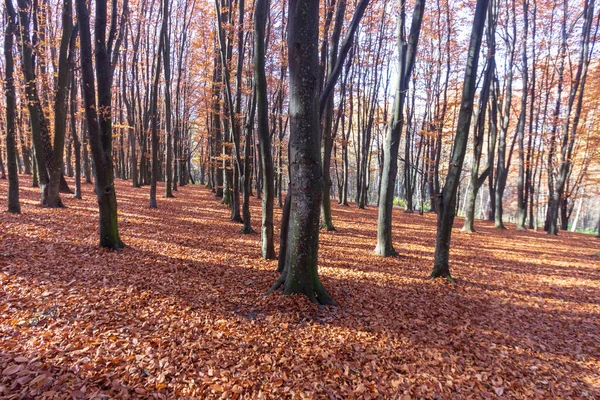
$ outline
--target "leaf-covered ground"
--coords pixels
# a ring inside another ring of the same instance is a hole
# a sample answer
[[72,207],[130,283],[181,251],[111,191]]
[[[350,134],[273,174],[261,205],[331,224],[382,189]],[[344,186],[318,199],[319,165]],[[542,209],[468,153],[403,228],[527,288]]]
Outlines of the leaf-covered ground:
[[[148,188],[133,189],[128,182],[117,182],[121,236],[128,246],[120,255],[97,247],[96,208],[91,185],[84,185],[84,201],[62,195],[68,209],[51,210],[38,206],[38,190],[30,187],[30,179],[21,176],[23,215],[0,214],[0,398],[170,399],[175,398],[317,399],[378,398],[600,398],[600,262],[590,255],[598,252],[600,242],[592,237],[567,233],[553,239],[536,232],[497,231],[488,222],[478,222],[478,234],[454,232],[451,261],[457,284],[425,280],[431,268],[434,242],[435,215],[410,215],[394,209],[394,242],[401,257],[385,259],[372,255],[376,231],[376,209],[359,210],[335,205],[334,219],[338,232],[321,234],[320,269],[323,282],[341,307],[320,309],[298,296],[263,295],[277,278],[276,262],[259,259],[259,235],[241,235],[239,225],[228,221],[228,212],[205,187],[189,186],[179,190],[175,199],[160,199],[157,211],[148,208]],[[253,198],[254,229],[258,229],[259,201]],[[0,198],[6,199],[6,180],[0,183]]]

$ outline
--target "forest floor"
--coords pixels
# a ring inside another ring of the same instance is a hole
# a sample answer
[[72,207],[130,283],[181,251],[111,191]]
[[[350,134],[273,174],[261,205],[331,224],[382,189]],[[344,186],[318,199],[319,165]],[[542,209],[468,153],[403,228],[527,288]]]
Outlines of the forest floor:
[[[64,195],[65,209],[49,209],[38,206],[39,190],[31,188],[31,179],[21,175],[22,215],[10,215],[5,210],[7,182],[1,181],[0,248],[0,399],[97,398],[135,399],[210,398],[280,399],[284,398],[335,399],[364,398],[400,399],[422,398],[600,398],[600,260],[590,256],[599,250],[600,242],[590,236],[561,232],[560,237],[547,237],[544,233],[495,230],[488,222],[477,221],[478,233],[467,234],[454,230],[450,265],[458,283],[425,279],[431,271],[435,229],[435,215],[413,215],[394,209],[394,242],[400,257],[383,259],[373,255],[376,233],[376,209],[334,206],[333,215],[337,231],[321,234],[320,271],[322,281],[340,307],[316,307],[300,296],[263,295],[277,278],[276,261],[260,260],[259,234],[242,235],[239,224],[229,222],[228,211],[204,186],[187,186],[177,191],[175,199],[158,199],[158,209],[147,208],[149,188],[133,189],[129,182],[117,181],[121,238],[129,246],[120,254],[97,247],[97,209],[92,185],[84,185],[83,201]],[[253,228],[259,229],[260,202],[252,198]]]

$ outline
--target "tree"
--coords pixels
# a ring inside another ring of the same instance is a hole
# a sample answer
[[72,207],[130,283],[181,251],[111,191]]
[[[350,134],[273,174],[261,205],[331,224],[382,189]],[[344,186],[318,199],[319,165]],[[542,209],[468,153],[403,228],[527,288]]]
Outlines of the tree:
[[[54,112],[55,112],[54,133],[54,143],[51,169],[48,171],[49,175],[49,183],[46,204],[51,207],[62,207],[63,205],[59,194],[63,163],[64,144],[67,127],[67,118],[69,90],[70,89],[69,80],[69,47],[70,43],[75,44],[71,38],[73,34],[73,25],[72,4],[71,0],[64,0],[62,12],[62,35],[60,43],[57,85]],[[71,52],[71,58],[75,54]]]
[[405,4],[404,0],[400,0],[400,13],[398,24],[399,71],[393,110],[383,146],[383,167],[381,184],[379,194],[377,244],[374,253],[385,257],[397,254],[392,242],[392,212],[395,186],[396,182],[398,151],[401,134],[404,123],[404,104],[409,81],[411,77],[415,61],[419,36],[424,12],[425,0],[415,0],[410,33],[407,41],[405,34]]
[[[474,223],[475,205],[478,192],[485,180],[489,175],[493,165],[489,162],[483,173],[479,174],[479,167],[483,148],[484,130],[486,119],[486,112],[490,95],[490,91],[495,71],[495,29],[496,25],[495,0],[490,0],[491,3],[488,8],[487,15],[488,20],[486,33],[487,45],[487,63],[484,76],[476,121],[474,128],[473,153],[473,160],[471,172],[471,178],[470,189],[468,193],[466,201],[467,203],[463,231],[470,232],[475,232]],[[491,126],[489,130],[492,137],[489,141],[495,141],[495,127]]]
[[[580,119],[588,67],[591,60],[591,54],[593,47],[590,42],[591,34],[595,16],[594,12],[595,0],[585,0],[584,4],[583,15],[584,20],[580,42],[579,57],[574,78],[572,81],[563,123],[559,165],[555,188],[550,193],[547,215],[547,234],[558,235],[558,227],[557,223],[560,204],[563,197],[568,178],[571,172],[573,151]],[[567,5],[565,1],[564,5],[566,13]],[[597,39],[595,33],[593,40]]]
[[98,104],[96,101],[96,84],[94,80],[89,11],[85,0],[76,0],[77,17],[80,28],[80,61],[84,103],[90,143],[94,163],[95,187],[99,208],[99,218],[100,246],[116,250],[125,247],[119,236],[117,214],[117,202],[114,184],[112,154],[111,88],[112,84],[112,69],[109,56],[115,42],[116,30],[116,6],[113,10],[113,22],[107,44],[106,37],[107,13],[107,0],[100,0],[96,1],[95,32],[95,54]]
[[162,31],[163,53],[165,80],[164,88],[165,106],[166,139],[165,154],[165,197],[169,198],[174,197],[172,192],[173,188],[173,140],[171,115],[172,111],[171,96],[171,64],[170,57],[171,47],[170,36],[168,26],[170,13],[168,0],[163,0],[163,26]]
[[306,295],[311,302],[331,305],[336,304],[320,281],[318,271],[319,217],[323,182],[321,166],[318,103],[318,50],[319,0],[289,0],[288,41],[289,67],[290,136],[289,147],[290,188],[288,192],[290,208],[289,224],[285,246],[285,264],[280,276],[268,293],[281,288],[284,294],[302,293]]
[[268,112],[267,83],[265,69],[265,28],[270,5],[268,0],[257,0],[254,15],[254,61],[255,83],[257,115],[257,130],[259,145],[260,159],[263,183],[262,204],[261,249],[262,257],[266,259],[275,258],[275,253],[273,239],[274,174],[271,140],[269,129]]
[[522,52],[522,80],[523,88],[521,100],[521,108],[517,125],[518,158],[519,162],[517,195],[518,197],[516,229],[521,230],[526,230],[525,225],[527,213],[527,199],[526,174],[524,138],[527,113],[528,91],[529,74],[528,65],[527,47],[529,8],[529,4],[528,0],[523,0],[523,27]]
[[[157,54],[156,66],[153,75],[153,83],[151,91],[150,111],[151,125],[151,142],[152,146],[151,155],[152,164],[151,171],[151,176],[150,199],[149,204],[150,208],[157,208],[156,194],[157,190],[157,182],[159,178],[159,161],[158,157],[159,149],[158,121],[159,117],[158,102],[159,86],[163,54],[166,25],[166,20],[167,16],[165,12],[163,16],[163,23],[161,29],[160,42]],[[168,5],[164,6],[168,8]]]
[[15,139],[16,123],[15,125],[16,102],[16,97],[14,79],[13,38],[17,31],[16,14],[11,0],[5,0],[5,18],[6,24],[4,40],[5,72],[6,121],[6,145],[8,180],[8,211],[11,213],[21,214],[21,210],[19,198],[19,185],[17,165],[17,153]]
[[35,63],[33,52],[34,47],[31,39],[30,28],[30,4],[29,0],[18,0],[18,9],[20,33],[21,55],[21,63],[23,74],[25,81],[25,92],[27,100],[27,105],[29,112],[33,146],[41,193],[41,203],[46,205],[47,187],[49,180],[48,171],[52,169],[52,147],[50,143],[49,124],[43,111],[37,87]]
[[433,270],[430,276],[432,278],[442,277],[452,280],[449,267],[449,257],[451,234],[455,215],[457,190],[460,182],[460,176],[466,151],[472,115],[477,76],[477,68],[485,21],[486,12],[489,0],[477,0],[466,65],[461,104],[458,119],[456,135],[446,181],[438,201],[438,220]]

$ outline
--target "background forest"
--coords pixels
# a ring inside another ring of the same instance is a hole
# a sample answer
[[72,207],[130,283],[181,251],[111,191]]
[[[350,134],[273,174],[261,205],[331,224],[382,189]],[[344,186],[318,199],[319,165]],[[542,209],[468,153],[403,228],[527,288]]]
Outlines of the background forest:
[[[495,219],[498,226],[507,220],[532,229],[548,228],[552,198],[558,197],[559,228],[591,232],[597,230],[598,118],[598,55],[595,44],[599,19],[592,3],[577,1],[496,1],[490,4],[481,52],[471,135],[458,189],[457,212],[461,217]],[[168,182],[166,196],[192,179],[227,195],[234,189],[232,217],[241,219],[237,180],[226,176],[248,168],[249,190],[260,192],[264,187],[256,123],[253,24],[255,1],[219,2],[219,22],[211,1],[117,2],[111,20],[111,48],[112,162],[116,179],[130,179],[134,187],[152,184],[152,164],[157,166],[156,180]],[[330,171],[325,196],[344,205],[354,200],[359,208],[377,204],[383,167],[383,149],[398,78],[398,28],[408,35],[406,24],[399,28],[399,3],[374,1],[361,3],[364,14],[350,42],[324,123],[323,142],[328,142],[322,165]],[[436,197],[445,183],[457,122],[473,5],[469,2],[436,0],[425,3],[415,64],[407,82],[393,203],[414,211],[436,211]],[[35,111],[41,115],[41,143],[50,148],[57,128],[64,133],[62,173],[91,183],[93,165],[82,97],[77,30],[63,28],[62,1],[21,2],[13,46],[15,90],[15,153],[19,173],[37,174],[35,146],[29,121],[27,82],[35,82]],[[273,2],[268,9],[265,34],[266,93],[276,201],[281,207],[288,180],[289,92],[286,37],[288,11],[286,2]],[[356,6],[353,2],[322,1],[320,5],[319,54],[321,87],[335,66],[340,44],[347,35]],[[404,4],[402,19],[412,18],[413,4]],[[69,99],[68,107],[58,107],[60,88]],[[335,225],[324,204],[324,222],[330,230]],[[6,143],[2,140],[2,160],[7,160]],[[61,80],[61,62],[67,64]],[[6,127],[6,114],[0,123]]]

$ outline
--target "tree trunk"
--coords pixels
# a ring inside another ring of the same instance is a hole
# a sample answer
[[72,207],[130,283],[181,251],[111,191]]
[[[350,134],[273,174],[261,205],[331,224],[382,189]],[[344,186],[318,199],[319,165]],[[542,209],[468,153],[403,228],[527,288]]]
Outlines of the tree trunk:
[[[547,233],[553,235],[558,235],[558,216],[565,190],[566,184],[571,172],[573,151],[577,135],[577,131],[583,103],[583,96],[586,82],[588,66],[590,62],[590,39],[594,18],[594,6],[595,0],[586,0],[584,4],[583,17],[584,21],[581,34],[578,65],[577,66],[575,76],[572,80],[568,102],[565,112],[562,130],[563,135],[561,148],[559,169],[556,179],[556,185],[555,190],[551,194],[548,210],[547,224],[548,226]],[[568,218],[565,218],[564,224],[568,225]],[[565,2],[565,14],[568,6]]]
[[399,18],[399,29],[398,46],[400,53],[399,72],[393,111],[383,146],[384,154],[384,163],[379,197],[377,245],[374,253],[385,257],[397,254],[392,243],[392,214],[395,183],[397,175],[397,164],[399,144],[404,122],[403,110],[407,87],[414,66],[418,42],[425,5],[425,0],[416,0],[415,2],[409,38],[407,43],[404,33],[405,16],[404,11],[404,1],[400,0],[399,5],[401,9],[401,14]]
[[50,143],[50,139],[48,123],[42,109],[41,103],[36,84],[36,78],[32,44],[30,34],[30,0],[18,0],[18,10],[20,31],[21,51],[21,62],[25,84],[25,91],[30,118],[30,122],[32,138],[37,165],[37,175],[41,192],[41,203],[46,205],[46,201],[49,179],[48,171],[52,168],[52,147]]
[[433,271],[429,277],[433,278],[442,277],[452,280],[449,265],[449,257],[451,234],[455,215],[456,195],[460,181],[460,177],[467,146],[477,78],[477,68],[485,21],[486,10],[489,0],[478,0],[476,7],[469,48],[465,73],[460,111],[452,155],[445,184],[439,200],[438,221]]
[[162,59],[162,55],[164,47],[164,36],[163,32],[165,28],[164,22],[161,29],[160,42],[157,54],[156,67],[153,78],[155,79],[151,91],[151,103],[150,107],[151,125],[151,146],[152,144],[151,155],[152,164],[151,171],[150,193],[149,206],[151,208],[157,208],[156,194],[157,192],[157,182],[159,179],[160,174],[159,165],[160,162],[158,156],[159,152],[158,117],[158,96]]
[[166,151],[165,164],[165,197],[169,198],[174,197],[172,192],[173,170],[173,141],[171,117],[171,69],[170,54],[171,50],[168,23],[170,13],[169,10],[169,0],[163,0],[164,4],[163,13],[163,31],[162,35],[163,39],[163,53],[165,77],[165,85],[164,89],[165,97],[165,108],[166,140],[165,153]]
[[485,71],[476,123],[474,129],[474,140],[473,161],[471,174],[470,189],[467,194],[465,218],[462,230],[466,232],[474,232],[475,206],[477,195],[480,188],[489,174],[492,166],[489,162],[483,174],[479,175],[479,167],[483,148],[484,130],[486,119],[486,112],[490,95],[490,90],[495,71],[495,32],[496,20],[494,11],[495,7],[494,0],[491,0],[491,4],[488,9],[487,14],[487,30],[486,34],[488,50],[487,66]]
[[112,144],[111,105],[111,91],[112,71],[109,59],[110,45],[107,50],[106,40],[106,33],[107,7],[106,0],[100,0],[96,2],[95,34],[95,54],[98,89],[98,106],[103,112],[97,113],[94,75],[89,17],[89,11],[85,0],[77,0],[77,17],[80,27],[80,62],[86,117],[88,124],[90,145],[95,166],[95,187],[99,208],[99,218],[100,246],[117,250],[125,246],[119,237],[117,214],[117,202],[113,179]]
[[15,129],[16,99],[14,79],[13,37],[17,32],[16,14],[11,0],[5,0],[5,6],[7,17],[4,40],[5,70],[5,87],[6,109],[6,152],[8,176],[8,213],[21,214],[21,209],[19,197],[19,187],[17,161],[17,152],[15,140]]
[[257,129],[262,177],[262,214],[261,237],[261,254],[264,259],[274,259],[275,255],[273,238],[274,172],[271,143],[268,122],[268,96],[265,66],[265,28],[270,5],[268,0],[257,0],[254,18],[254,63],[257,116]]
[[[74,147],[75,163],[75,185],[74,198],[78,199],[82,199],[81,186],[81,143],[76,130],[76,114],[78,106],[77,99],[77,88],[74,69],[71,69],[71,91],[70,114],[70,128]],[[72,63],[76,63],[74,59]]]
[[59,194],[63,160],[64,144],[67,126],[66,124],[67,120],[69,86],[69,57],[74,57],[74,49],[69,53],[69,47],[70,43],[75,46],[75,38],[73,35],[73,25],[72,4],[70,0],[63,1],[62,18],[62,36],[60,44],[58,74],[56,94],[54,110],[55,112],[54,135],[54,149],[52,167],[49,171],[49,175],[50,179],[48,187],[48,195],[46,201],[46,205],[50,207],[64,207]]
[[[331,178],[330,174],[331,160],[331,156],[334,138],[332,134],[333,110],[333,96],[328,96],[321,116],[322,128],[322,144],[321,153],[324,182],[321,209],[321,228],[330,231],[336,231],[332,220],[331,209]],[[337,61],[339,42],[343,25],[346,6],[346,0],[338,0],[336,10],[335,22],[330,44],[329,61],[326,63],[327,67],[327,80],[332,76],[334,67]],[[329,43],[329,38],[324,38],[325,43]]]
[[[517,126],[518,156],[519,164],[517,190],[518,201],[517,207],[516,230],[526,230],[525,224],[527,213],[527,189],[525,179],[525,152],[524,141],[525,127],[527,112],[528,90],[528,81],[529,77],[527,51],[528,27],[528,16],[529,12],[528,7],[528,1],[526,0],[523,3],[523,28],[522,51],[522,82],[523,88],[521,102],[521,108]],[[535,100],[531,99],[532,103]]]
[[284,268],[280,277],[269,292],[282,288],[285,295],[304,293],[312,303],[335,304],[320,281],[318,271],[319,215],[323,183],[321,167],[318,104],[318,54],[319,0],[289,0],[288,41],[289,67],[290,137],[289,145],[290,153],[290,215]]

